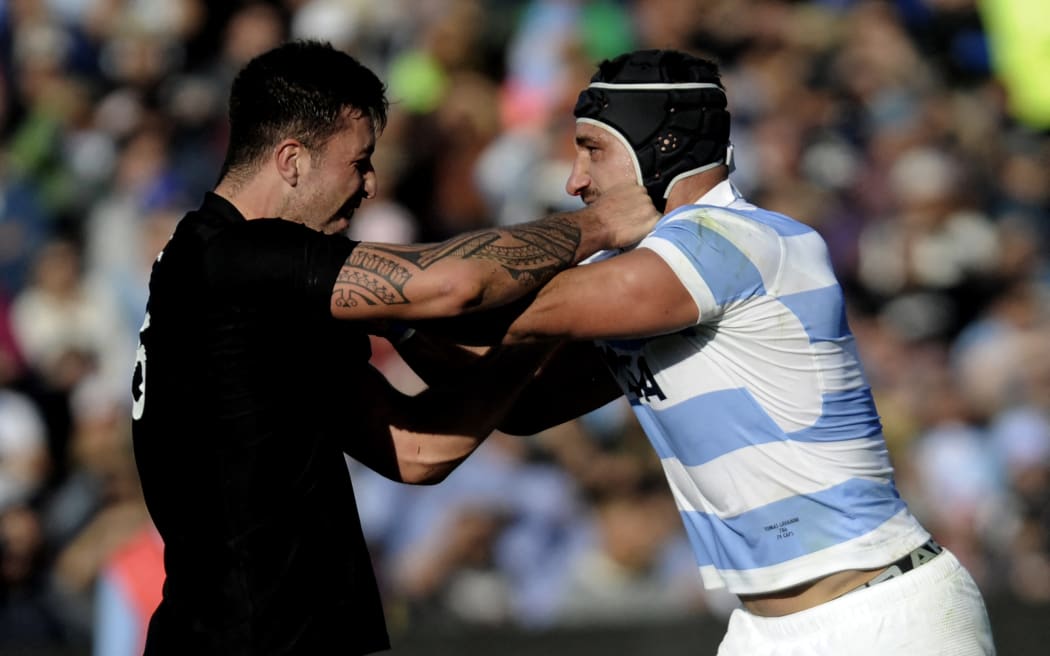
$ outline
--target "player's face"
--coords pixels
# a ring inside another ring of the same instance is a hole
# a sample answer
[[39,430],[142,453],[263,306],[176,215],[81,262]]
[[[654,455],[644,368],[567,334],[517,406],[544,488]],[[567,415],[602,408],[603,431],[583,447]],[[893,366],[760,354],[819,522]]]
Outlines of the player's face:
[[371,159],[376,140],[373,122],[369,117],[354,112],[346,117],[347,127],[330,138],[323,148],[309,151],[300,168],[300,190],[291,202],[292,207],[283,215],[287,218],[294,217],[309,227],[327,234],[336,234],[346,229],[356,209],[364,199],[374,198],[377,190],[377,180]]
[[601,195],[603,190],[624,182],[639,182],[631,154],[626,145],[609,130],[592,124],[578,122],[576,126],[575,139],[576,154],[572,171],[565,186],[568,194],[580,196],[585,203],[589,204],[595,201]]

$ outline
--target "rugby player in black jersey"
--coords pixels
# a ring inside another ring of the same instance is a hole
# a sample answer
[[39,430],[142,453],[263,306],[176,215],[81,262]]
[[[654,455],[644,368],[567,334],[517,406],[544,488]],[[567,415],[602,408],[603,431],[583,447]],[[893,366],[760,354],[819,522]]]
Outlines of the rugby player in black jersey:
[[631,245],[649,230],[658,216],[642,187],[627,185],[586,209],[506,229],[479,230],[439,244],[405,246],[354,242],[340,235],[361,201],[375,195],[377,182],[370,158],[387,116],[383,84],[369,69],[326,44],[294,41],[255,58],[238,74],[230,95],[230,143],[218,186],[180,224],[154,265],[133,383],[134,450],[147,504],[166,546],[164,598],[152,617],[145,650],[148,655],[363,654],[389,647],[379,595],[358,517],[344,452],[392,479],[409,483],[437,483],[472,451],[494,427],[535,364],[535,353],[493,353],[464,375],[410,398],[399,393],[369,364],[368,330],[381,321],[444,317],[508,303],[597,250]]

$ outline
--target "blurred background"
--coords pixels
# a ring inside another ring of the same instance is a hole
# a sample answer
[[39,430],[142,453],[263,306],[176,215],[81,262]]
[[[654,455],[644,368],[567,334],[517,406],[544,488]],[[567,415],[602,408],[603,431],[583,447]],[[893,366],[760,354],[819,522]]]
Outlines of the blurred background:
[[[986,596],[1001,654],[1042,654],[1050,639],[1050,109],[1050,4],[1043,0],[382,0],[0,0],[0,654],[124,656],[141,652],[141,631],[160,594],[160,546],[144,508],[129,446],[130,377],[151,264],[178,220],[216,181],[226,140],[225,103],[232,76],[248,59],[290,37],[328,39],[373,67],[388,84],[393,116],[375,154],[380,193],[354,219],[352,238],[398,242],[438,240],[464,230],[515,223],[579,204],[563,190],[573,155],[571,107],[599,60],[642,47],[678,48],[718,60],[728,92],[737,165],[733,180],[753,202],[812,224],[828,242],[853,312],[850,318],[878,403],[902,492],[922,521],[972,572]],[[394,485],[349,461],[383,593],[396,654],[713,654],[735,599],[704,590],[656,458],[624,401],[529,439],[495,435],[445,483],[428,489]],[[421,385],[385,343],[376,339],[373,361],[408,392]]]

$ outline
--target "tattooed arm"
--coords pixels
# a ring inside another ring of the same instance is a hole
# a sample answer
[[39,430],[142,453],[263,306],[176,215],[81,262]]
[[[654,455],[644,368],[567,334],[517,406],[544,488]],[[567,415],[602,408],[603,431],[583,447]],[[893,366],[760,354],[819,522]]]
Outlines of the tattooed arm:
[[463,234],[438,244],[408,245],[361,243],[356,247],[340,271],[332,293],[331,308],[334,317],[345,319],[419,319],[454,316],[470,310],[503,305],[539,287],[559,272],[599,250],[623,247],[636,243],[652,228],[659,216],[642,187],[627,184],[605,193],[599,201],[579,211],[553,215],[541,220],[502,229],[489,229]]

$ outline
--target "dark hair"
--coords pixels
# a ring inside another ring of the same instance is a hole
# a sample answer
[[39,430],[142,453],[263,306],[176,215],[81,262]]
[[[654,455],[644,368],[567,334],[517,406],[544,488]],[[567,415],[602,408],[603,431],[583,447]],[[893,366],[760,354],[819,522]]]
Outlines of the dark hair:
[[305,40],[286,43],[251,59],[237,75],[232,86],[229,102],[229,143],[220,178],[255,165],[280,140],[289,137],[296,138],[309,148],[320,148],[330,137],[344,128],[343,115],[348,108],[359,111],[372,119],[378,132],[385,128],[388,105],[384,85],[372,71],[352,57],[326,43]]

